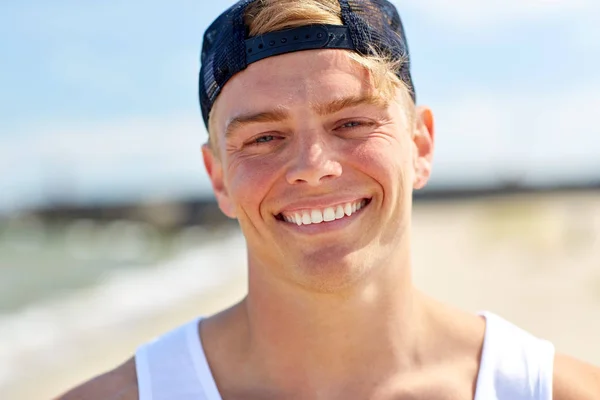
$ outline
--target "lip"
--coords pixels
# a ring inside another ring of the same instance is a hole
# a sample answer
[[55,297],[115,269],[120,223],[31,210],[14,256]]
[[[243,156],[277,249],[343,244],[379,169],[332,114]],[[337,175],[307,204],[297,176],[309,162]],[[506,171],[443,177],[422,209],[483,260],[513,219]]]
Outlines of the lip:
[[351,203],[366,200],[368,204],[371,201],[372,197],[368,196],[363,197],[354,197],[350,199],[346,198],[338,199],[324,199],[304,200],[289,204],[274,214],[277,217],[284,213],[291,213],[311,210],[314,209],[318,209],[322,210],[329,207],[335,207],[339,205],[343,205],[347,203]]
[[369,208],[371,202],[371,198],[362,198],[367,200],[366,205],[349,216],[345,216],[344,218],[338,219],[332,221],[306,225],[298,225],[294,223],[287,222],[281,219],[276,217],[277,222],[286,228],[296,233],[313,234],[325,233],[339,230],[348,226],[362,216],[364,211]]

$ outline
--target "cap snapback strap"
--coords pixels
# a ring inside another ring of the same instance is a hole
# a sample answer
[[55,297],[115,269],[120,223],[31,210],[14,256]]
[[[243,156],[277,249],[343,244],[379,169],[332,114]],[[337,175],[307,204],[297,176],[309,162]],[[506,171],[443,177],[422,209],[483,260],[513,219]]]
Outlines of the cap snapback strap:
[[350,36],[349,28],[345,26],[335,25],[309,25],[301,27],[268,33],[254,37],[245,40],[246,50],[246,63],[250,64],[265,58],[273,56],[297,51],[315,49],[346,49],[353,50],[355,49]]

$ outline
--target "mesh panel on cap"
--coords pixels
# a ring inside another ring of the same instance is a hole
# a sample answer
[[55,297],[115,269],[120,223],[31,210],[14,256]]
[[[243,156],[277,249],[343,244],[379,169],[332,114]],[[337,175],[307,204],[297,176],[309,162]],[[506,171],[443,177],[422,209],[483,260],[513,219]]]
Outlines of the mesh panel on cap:
[[393,60],[404,60],[397,72],[398,77],[406,84],[411,92],[412,99],[416,101],[416,96],[410,72],[410,63],[408,45],[401,19],[394,5],[385,0],[339,0],[342,7],[342,17],[344,24],[349,26],[356,49],[360,54],[373,55],[372,47],[378,51],[380,55],[386,56]]
[[235,74],[246,68],[245,41],[247,34],[247,29],[244,23],[244,14],[246,7],[255,0],[242,0],[231,7],[215,20],[205,32],[201,55],[201,68],[199,80],[199,93],[201,108],[205,124],[208,126],[208,117],[213,104],[226,82]]
[[[228,80],[233,76],[247,67],[245,41],[248,37],[248,29],[244,23],[244,14],[247,6],[257,0],[240,0],[217,18],[209,27],[204,35],[201,56],[201,66],[199,80],[199,96],[203,118],[207,128],[210,111],[217,97]],[[401,19],[394,5],[386,0],[339,0],[342,12],[342,23],[349,28],[351,38],[357,52],[366,55],[372,55],[375,48],[378,54],[394,60],[403,60],[396,75],[408,86],[414,101],[416,98],[410,70],[409,52]]]

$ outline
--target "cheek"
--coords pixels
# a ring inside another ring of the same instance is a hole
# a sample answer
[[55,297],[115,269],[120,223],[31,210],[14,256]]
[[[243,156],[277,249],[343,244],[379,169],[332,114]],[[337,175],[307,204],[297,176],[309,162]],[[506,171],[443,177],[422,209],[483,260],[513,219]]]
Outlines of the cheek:
[[405,183],[409,178],[413,168],[412,153],[409,140],[390,140],[387,138],[373,138],[366,141],[361,145],[354,148],[351,153],[351,157],[354,161],[356,168],[377,180],[383,187],[393,182],[398,182]]
[[277,169],[272,163],[258,157],[245,159],[243,160],[235,157],[230,160],[226,174],[226,179],[229,192],[237,207],[245,209],[247,213],[251,209],[258,210],[262,201],[275,180]]

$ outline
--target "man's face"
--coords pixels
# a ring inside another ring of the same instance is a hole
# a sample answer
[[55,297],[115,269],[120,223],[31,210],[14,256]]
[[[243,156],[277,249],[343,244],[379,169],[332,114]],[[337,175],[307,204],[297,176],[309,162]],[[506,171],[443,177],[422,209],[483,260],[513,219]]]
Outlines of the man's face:
[[316,50],[292,53],[265,59],[251,65],[228,82],[216,102],[211,121],[214,149],[203,147],[205,161],[220,207],[228,216],[237,218],[248,243],[250,267],[269,271],[270,276],[282,278],[308,288],[327,291],[346,286],[394,256],[403,247],[399,245],[409,227],[412,190],[425,184],[428,177],[433,135],[431,115],[427,109],[412,109],[399,89],[397,99],[386,100],[370,85],[368,72],[352,61],[342,50]]

